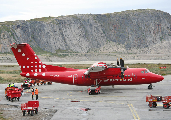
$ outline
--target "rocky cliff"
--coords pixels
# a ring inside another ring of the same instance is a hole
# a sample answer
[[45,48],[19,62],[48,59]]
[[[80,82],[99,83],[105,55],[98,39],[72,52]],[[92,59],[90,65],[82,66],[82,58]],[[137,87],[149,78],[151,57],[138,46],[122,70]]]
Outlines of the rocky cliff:
[[[171,51],[170,49],[171,45],[171,16],[169,13],[163,12],[159,10],[147,9],[141,9],[137,10],[130,10],[121,12],[117,12],[105,14],[80,14],[65,16],[54,17],[40,18],[24,21],[12,21],[0,23],[0,53],[11,52],[9,44],[16,42],[16,43],[20,43],[25,42],[30,44],[36,52],[40,53],[47,51],[53,53],[64,56],[69,54],[69,53],[89,55],[89,53],[94,54],[98,53],[104,55],[109,54],[169,54]],[[170,56],[167,57],[170,59]]]

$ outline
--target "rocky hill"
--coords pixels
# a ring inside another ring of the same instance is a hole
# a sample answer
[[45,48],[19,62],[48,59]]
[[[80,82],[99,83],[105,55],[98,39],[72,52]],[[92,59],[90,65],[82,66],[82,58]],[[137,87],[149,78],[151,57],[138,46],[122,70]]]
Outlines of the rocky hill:
[[[65,16],[54,17],[38,18],[25,21],[9,21],[0,23],[0,53],[12,52],[10,50],[9,44],[14,43],[20,43],[25,42],[30,44],[37,54],[48,53],[56,57],[48,61],[54,61],[57,59],[62,60],[66,59],[75,58],[75,56],[80,60],[98,60],[100,59],[105,60],[109,60],[119,56],[125,57],[127,59],[171,59],[170,55],[171,39],[171,14],[159,10],[147,9],[140,9],[138,10],[130,10],[105,14],[80,14]],[[147,57],[149,54],[150,58]]]

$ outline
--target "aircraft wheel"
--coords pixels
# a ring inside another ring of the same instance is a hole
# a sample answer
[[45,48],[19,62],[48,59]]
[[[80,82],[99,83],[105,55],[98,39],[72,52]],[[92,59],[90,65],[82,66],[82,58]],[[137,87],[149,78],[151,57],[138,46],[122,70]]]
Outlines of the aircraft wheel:
[[148,87],[148,89],[152,89],[152,85],[151,83]]

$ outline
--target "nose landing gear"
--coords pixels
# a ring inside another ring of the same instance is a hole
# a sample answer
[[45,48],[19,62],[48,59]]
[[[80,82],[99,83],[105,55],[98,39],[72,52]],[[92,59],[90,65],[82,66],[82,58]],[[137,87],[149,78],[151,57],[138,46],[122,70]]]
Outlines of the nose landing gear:
[[152,86],[152,82],[148,87],[148,89],[153,89]]

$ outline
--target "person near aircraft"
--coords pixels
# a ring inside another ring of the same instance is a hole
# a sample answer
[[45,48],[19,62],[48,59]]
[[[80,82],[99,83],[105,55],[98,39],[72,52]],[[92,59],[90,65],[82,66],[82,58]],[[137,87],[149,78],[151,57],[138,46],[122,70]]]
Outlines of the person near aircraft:
[[32,100],[34,100],[33,95],[34,97],[34,88],[32,88]]
[[38,98],[38,89],[37,88],[35,89],[36,101]]

